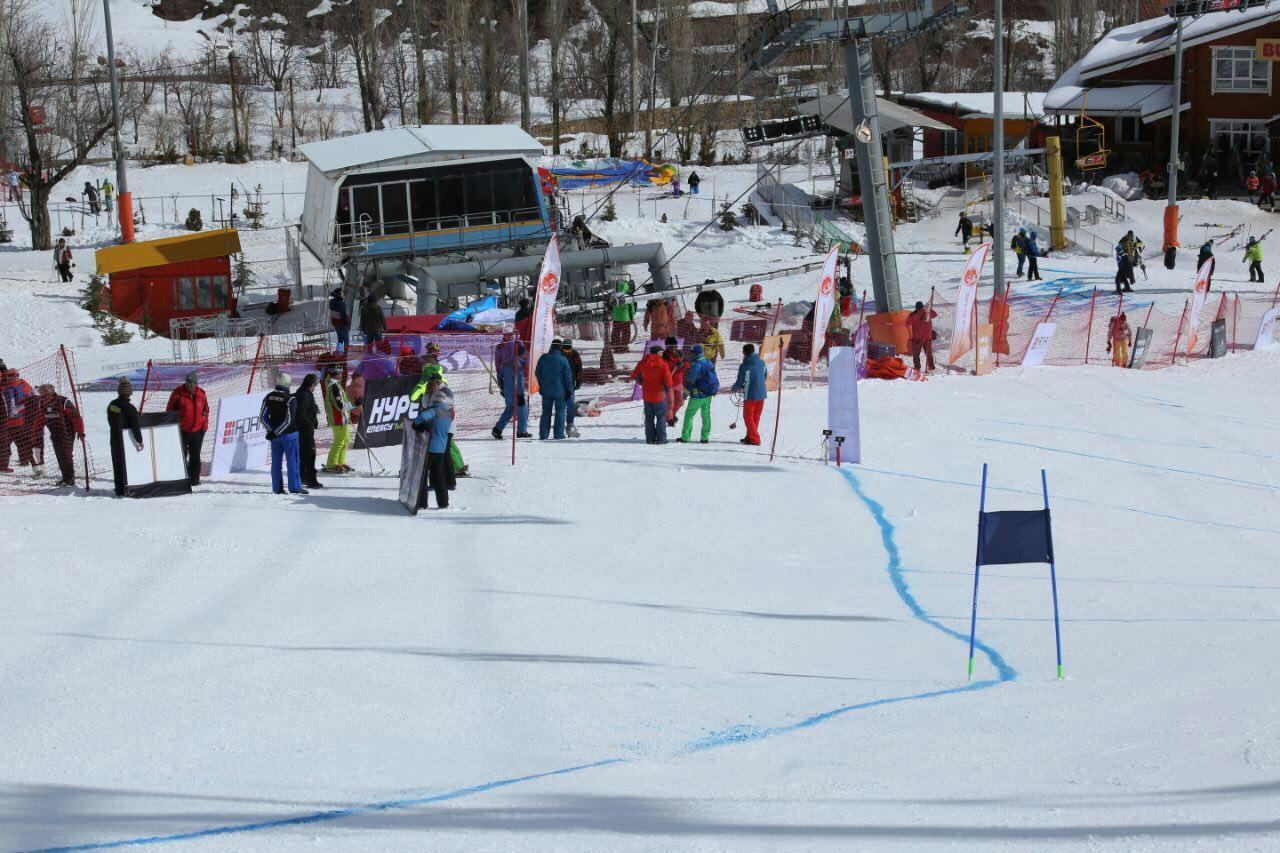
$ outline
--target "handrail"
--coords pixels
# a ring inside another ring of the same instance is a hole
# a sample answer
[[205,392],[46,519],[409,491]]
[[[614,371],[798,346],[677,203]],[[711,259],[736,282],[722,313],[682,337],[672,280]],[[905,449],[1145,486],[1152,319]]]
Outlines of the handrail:
[[532,207],[425,219],[391,220],[376,223],[366,212],[357,221],[344,223],[334,221],[331,228],[332,244],[344,248],[359,245],[366,246],[374,237],[405,238],[411,240],[411,249],[416,238],[424,236],[429,237],[435,232],[457,231],[459,249],[465,247],[465,228],[493,226],[505,227],[507,242],[513,240],[515,225],[535,221],[543,223],[541,208]]

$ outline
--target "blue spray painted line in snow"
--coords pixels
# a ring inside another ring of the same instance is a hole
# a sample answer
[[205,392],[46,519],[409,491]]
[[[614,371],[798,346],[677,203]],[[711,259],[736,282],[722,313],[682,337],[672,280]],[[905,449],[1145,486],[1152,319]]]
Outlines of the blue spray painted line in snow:
[[[634,759],[610,758],[575,766],[475,785],[433,795],[386,801],[290,817],[176,833],[38,849],[29,853],[65,853],[147,846],[330,822],[353,816],[398,810],[454,800],[523,783],[629,762]],[[700,738],[685,745],[684,752],[696,752],[793,733],[862,710],[920,700],[937,698],[988,689],[1017,679],[1017,673],[994,648],[978,640],[976,645],[996,669],[998,678],[964,684],[958,687],[866,701],[815,714],[790,724],[768,727],[738,726]],[[856,477],[847,469],[839,469],[857,496],[867,507],[879,529],[887,560],[886,568],[896,593],[914,617],[944,634],[965,642],[969,637],[941,624],[919,604],[904,577],[901,557],[894,537],[896,528],[888,518],[882,505],[866,495]]]
[[456,799],[526,782],[574,773],[625,762],[629,759],[613,758],[571,767],[476,785],[434,795],[362,805],[292,817],[204,829],[181,833],[39,849],[29,853],[70,853],[74,851],[103,850],[192,840],[327,822],[358,815],[396,810]]
[[[977,640],[975,645],[990,661],[997,671],[997,678],[970,683],[957,687],[868,701],[845,706],[811,716],[784,726],[767,727],[737,726],[705,736],[686,745],[686,751],[695,752],[754,741],[802,730],[846,714],[877,707],[919,700],[937,698],[988,689],[1017,679],[1017,673],[994,648]],[[900,553],[895,539],[896,527],[889,519],[882,504],[867,495],[857,478],[849,469],[840,468],[836,471],[841,474],[868,510],[878,527],[887,559],[886,570],[896,593],[913,617],[940,632],[968,644],[968,636],[943,625],[927,612],[915,597],[906,581]]]

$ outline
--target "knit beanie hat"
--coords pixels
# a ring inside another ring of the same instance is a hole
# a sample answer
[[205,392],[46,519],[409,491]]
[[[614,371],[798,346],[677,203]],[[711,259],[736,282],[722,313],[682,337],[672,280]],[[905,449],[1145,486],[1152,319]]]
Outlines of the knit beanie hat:
[[117,388],[118,394],[123,395],[128,395],[133,393],[133,387],[128,377],[120,377]]

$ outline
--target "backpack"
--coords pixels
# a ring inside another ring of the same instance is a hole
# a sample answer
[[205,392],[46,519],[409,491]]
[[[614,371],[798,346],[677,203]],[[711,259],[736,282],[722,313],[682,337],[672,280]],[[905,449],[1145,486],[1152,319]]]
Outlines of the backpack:
[[708,396],[714,396],[719,390],[719,381],[714,367],[707,361],[699,381],[698,386],[699,392]]
[[1015,234],[1011,241],[1010,248],[1016,252],[1021,250],[1022,246],[1022,236]]

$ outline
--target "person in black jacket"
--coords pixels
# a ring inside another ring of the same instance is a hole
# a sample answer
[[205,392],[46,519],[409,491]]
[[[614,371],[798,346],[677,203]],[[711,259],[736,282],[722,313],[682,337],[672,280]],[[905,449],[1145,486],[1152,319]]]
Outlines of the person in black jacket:
[[287,460],[288,470],[288,486],[290,494],[310,494],[302,485],[299,468],[299,449],[297,429],[297,400],[288,392],[292,380],[287,373],[280,372],[277,377],[275,388],[265,396],[260,412],[260,420],[271,445],[271,477],[273,494],[284,494],[282,471],[283,463]]
[[303,487],[313,489],[324,488],[319,482],[316,464],[316,453],[315,434],[319,424],[319,414],[314,392],[318,379],[316,374],[312,373],[305,376],[297,392],[295,392],[300,476]]
[[118,384],[118,397],[108,405],[107,416],[110,433],[110,444],[115,494],[122,497],[126,495],[127,485],[124,435],[127,430],[135,447],[140,452],[143,448],[143,438],[141,432],[138,411],[129,400],[134,389],[127,377],[122,377]]
[[365,301],[360,313],[361,329],[365,337],[367,347],[381,339],[387,328],[387,324],[384,313],[377,296],[371,295]]
[[967,255],[968,251],[968,241],[973,237],[973,223],[965,211],[961,211],[959,215],[958,223],[954,234],[961,237],[962,245]]
[[564,340],[562,344],[562,352],[569,362],[573,381],[572,391],[569,397],[566,414],[566,431],[569,437],[578,438],[580,434],[574,425],[576,410],[576,392],[581,386],[581,376],[583,368],[582,356],[574,349],[571,340]]

